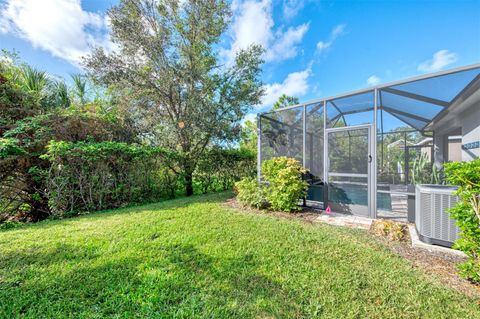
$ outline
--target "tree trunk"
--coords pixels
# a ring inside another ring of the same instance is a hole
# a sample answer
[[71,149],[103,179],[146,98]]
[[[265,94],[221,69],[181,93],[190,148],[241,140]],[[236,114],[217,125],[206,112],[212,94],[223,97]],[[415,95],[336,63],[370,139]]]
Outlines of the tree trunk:
[[186,196],[190,196],[193,195],[193,176],[192,172],[186,172],[185,179],[185,192]]
[[188,163],[186,164],[184,164],[185,180],[185,185],[184,183],[185,188],[185,192],[186,196],[192,196],[193,194],[193,170],[190,164]]

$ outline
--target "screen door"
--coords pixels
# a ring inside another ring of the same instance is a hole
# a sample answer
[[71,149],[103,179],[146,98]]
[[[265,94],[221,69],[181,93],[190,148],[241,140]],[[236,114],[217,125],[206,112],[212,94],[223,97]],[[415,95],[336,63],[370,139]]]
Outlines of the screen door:
[[368,217],[373,217],[372,206],[371,166],[373,161],[372,154],[372,125],[360,125],[355,126],[327,129],[326,133],[327,137],[326,149],[327,165],[326,170],[327,174],[326,178],[327,182],[327,203],[330,207],[332,211]]

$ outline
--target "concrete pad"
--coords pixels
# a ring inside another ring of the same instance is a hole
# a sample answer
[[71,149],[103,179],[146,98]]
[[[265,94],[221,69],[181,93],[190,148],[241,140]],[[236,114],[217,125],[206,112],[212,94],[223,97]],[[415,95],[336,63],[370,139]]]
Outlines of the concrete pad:
[[331,214],[323,213],[314,220],[315,222],[319,222],[337,226],[352,228],[366,229],[367,231],[370,227],[373,221],[374,220],[366,217],[350,215],[332,212]]
[[417,248],[425,249],[434,252],[444,253],[456,255],[465,257],[466,256],[463,252],[453,249],[441,246],[428,244],[421,241],[418,235],[415,226],[412,224],[408,224],[411,241],[411,243],[412,247]]

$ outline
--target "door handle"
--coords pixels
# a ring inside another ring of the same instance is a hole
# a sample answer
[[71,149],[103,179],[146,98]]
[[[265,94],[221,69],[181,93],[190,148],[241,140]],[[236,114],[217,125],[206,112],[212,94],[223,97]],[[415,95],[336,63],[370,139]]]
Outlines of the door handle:
[[372,156],[370,155],[368,155],[368,163],[371,163],[372,161]]

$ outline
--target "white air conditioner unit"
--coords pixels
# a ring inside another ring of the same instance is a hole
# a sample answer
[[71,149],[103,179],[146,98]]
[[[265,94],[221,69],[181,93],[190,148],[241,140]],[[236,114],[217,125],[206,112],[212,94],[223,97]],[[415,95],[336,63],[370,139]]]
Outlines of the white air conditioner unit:
[[416,203],[415,224],[420,240],[430,244],[434,244],[449,247],[451,247],[454,241],[458,238],[459,230],[454,220],[449,217],[448,209],[454,206],[458,201],[458,197],[452,194],[456,191],[457,187],[438,185],[416,185]]

